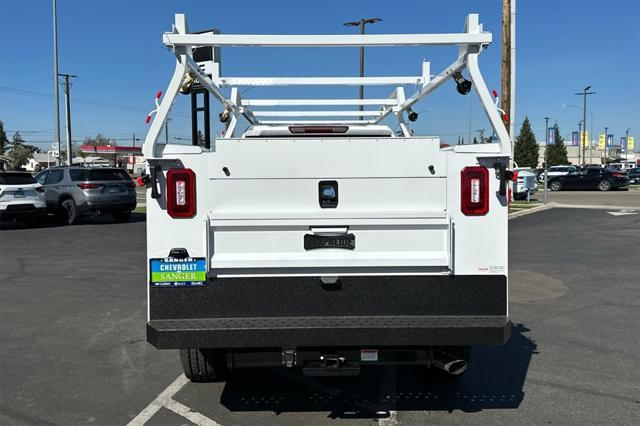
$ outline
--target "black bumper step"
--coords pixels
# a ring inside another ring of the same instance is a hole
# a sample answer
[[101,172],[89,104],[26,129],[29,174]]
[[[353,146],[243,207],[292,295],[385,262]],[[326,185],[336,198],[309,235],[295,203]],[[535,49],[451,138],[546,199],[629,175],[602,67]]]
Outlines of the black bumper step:
[[159,349],[200,348],[250,348],[283,347],[377,346],[420,346],[502,344],[510,337],[511,323],[507,316],[365,316],[315,317],[293,317],[226,318],[154,320],[147,323],[147,340]]

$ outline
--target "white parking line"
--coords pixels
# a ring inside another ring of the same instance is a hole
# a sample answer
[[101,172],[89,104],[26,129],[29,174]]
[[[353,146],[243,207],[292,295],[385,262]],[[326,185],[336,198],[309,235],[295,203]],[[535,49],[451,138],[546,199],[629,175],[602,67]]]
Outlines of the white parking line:
[[189,380],[182,374],[164,390],[146,407],[133,419],[126,426],[141,426],[145,424],[163,407],[170,410],[179,415],[200,426],[219,426],[219,424],[205,416],[174,400],[172,398]]
[[170,399],[164,406],[169,409],[175,413],[180,415],[186,418],[195,424],[199,426],[220,426],[220,424],[201,414],[197,412],[193,411],[188,407],[172,399]]

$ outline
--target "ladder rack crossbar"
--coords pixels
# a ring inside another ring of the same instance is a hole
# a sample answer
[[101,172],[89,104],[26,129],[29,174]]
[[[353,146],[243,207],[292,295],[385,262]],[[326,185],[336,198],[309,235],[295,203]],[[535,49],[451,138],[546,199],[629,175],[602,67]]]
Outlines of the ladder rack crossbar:
[[211,80],[221,87],[252,86],[301,86],[324,85],[343,85],[350,86],[373,85],[395,85],[414,84],[419,85],[424,83],[423,76],[399,76],[397,77],[222,77]]
[[269,35],[225,34],[187,34],[165,33],[163,37],[163,43],[169,47],[193,46],[248,47],[357,47],[361,46],[368,47],[395,46],[458,45],[477,45],[488,44],[492,42],[492,33],[479,32],[475,33],[412,34],[378,34],[356,35]]
[[392,106],[398,103],[392,99],[245,99],[241,102],[246,106],[274,107],[285,106],[357,106],[361,105],[378,106]]

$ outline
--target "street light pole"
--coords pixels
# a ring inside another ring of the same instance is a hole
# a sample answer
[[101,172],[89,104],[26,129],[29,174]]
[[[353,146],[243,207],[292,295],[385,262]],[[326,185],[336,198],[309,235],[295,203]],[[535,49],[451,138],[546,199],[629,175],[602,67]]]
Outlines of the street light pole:
[[59,94],[58,83],[58,63],[57,40],[57,9],[56,0],[53,0],[52,4],[53,12],[53,59],[54,93],[55,127],[55,142],[57,145],[57,149],[59,154],[56,161],[57,165],[61,166],[61,159],[60,155],[61,149],[60,126]]
[[[383,20],[379,18],[374,18],[364,19],[364,18],[357,21],[347,22],[342,25],[349,26],[358,26],[360,31],[360,35],[365,35],[365,24],[372,24]],[[364,46],[360,46],[360,78],[364,77]],[[359,96],[360,100],[364,100],[364,85],[359,85]],[[360,105],[359,108],[360,111],[364,111],[364,105]],[[360,120],[362,120],[365,118],[361,115]]]
[[[583,91],[578,93],[573,94],[576,95],[583,96],[583,125],[585,130],[587,127],[586,117],[587,111],[587,96],[592,94],[596,94],[596,92],[589,92],[589,89],[593,86],[586,86]],[[583,165],[585,158],[586,137],[581,137],[581,146],[578,151],[582,148],[582,153]]]
[[579,132],[578,130],[579,138],[578,155],[578,167],[580,164],[580,156],[579,158],[580,150],[580,141],[582,138],[582,126],[583,122],[581,120],[578,124]]
[[548,189],[548,132],[549,128],[548,125],[549,117],[544,117],[545,121],[545,153],[544,158],[545,162],[544,173],[544,204],[546,205],[548,201],[548,193],[547,195]]

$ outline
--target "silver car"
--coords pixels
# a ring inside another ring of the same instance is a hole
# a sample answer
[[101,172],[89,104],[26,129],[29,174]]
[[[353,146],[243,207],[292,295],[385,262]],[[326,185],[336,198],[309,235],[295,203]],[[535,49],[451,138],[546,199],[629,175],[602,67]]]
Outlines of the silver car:
[[136,200],[135,183],[124,169],[119,168],[55,167],[46,170],[36,175],[36,180],[45,187],[45,198],[48,211],[58,214],[65,223],[73,224],[84,214],[111,214],[117,222],[126,222],[136,206]]

